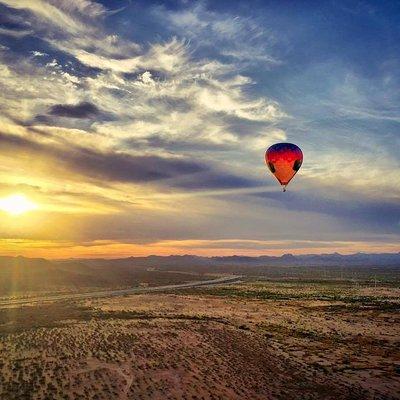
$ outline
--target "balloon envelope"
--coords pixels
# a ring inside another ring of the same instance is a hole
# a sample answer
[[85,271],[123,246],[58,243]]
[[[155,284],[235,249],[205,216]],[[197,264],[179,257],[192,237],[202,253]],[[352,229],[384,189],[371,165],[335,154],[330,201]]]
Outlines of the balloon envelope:
[[275,176],[282,186],[286,186],[301,167],[303,160],[303,155],[301,149],[297,145],[290,143],[277,143],[268,148],[265,154],[266,163],[270,170]]

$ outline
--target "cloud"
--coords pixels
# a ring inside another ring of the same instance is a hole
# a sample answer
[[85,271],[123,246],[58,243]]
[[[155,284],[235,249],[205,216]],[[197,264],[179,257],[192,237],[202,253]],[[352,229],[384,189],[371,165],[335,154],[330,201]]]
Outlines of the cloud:
[[[285,115],[277,103],[264,98],[252,98],[245,93],[246,87],[252,82],[239,75],[232,75],[231,70],[217,62],[211,63],[207,60],[190,60],[190,54],[186,46],[174,39],[170,43],[152,46],[149,51],[140,57],[145,65],[166,66],[171,61],[176,68],[166,67],[167,73],[161,78],[157,78],[157,73],[146,70],[137,74],[135,78],[126,78],[112,65],[104,71],[96,75],[77,76],[72,69],[65,70],[65,66],[55,58],[41,67],[17,59],[7,63],[14,68],[6,68],[1,78],[6,89],[4,95],[8,96],[8,104],[15,104],[16,110],[20,94],[14,98],[16,86],[28,88],[25,112],[34,116],[25,115],[27,120],[33,120],[35,115],[40,115],[34,120],[38,123],[60,125],[59,121],[50,121],[48,112],[49,102],[56,103],[63,93],[68,93],[69,103],[78,104],[85,102],[88,97],[96,98],[96,107],[103,110],[108,110],[109,117],[97,115],[96,128],[98,132],[111,138],[129,134],[137,138],[152,137],[160,131],[170,142],[184,140],[188,142],[204,142],[205,146],[215,144],[238,144],[238,138],[233,128],[223,121],[226,116],[235,117],[237,122],[244,121],[254,121],[267,124],[276,122]],[[99,122],[110,120],[110,115],[119,121],[115,123],[102,124]],[[65,116],[72,108],[67,104],[61,113]],[[21,120],[21,109],[17,117]],[[157,53],[156,59],[151,58]],[[168,57],[171,52],[173,58]],[[68,85],[67,92],[64,85]]]
[[214,171],[204,172],[191,175],[190,177],[181,179],[176,186],[186,189],[221,189],[244,188],[249,188],[259,186],[260,182],[244,177],[239,176],[227,173],[218,172]]
[[17,136],[0,134],[0,141],[3,152],[16,152],[29,154],[32,156],[46,158],[50,160],[55,167],[66,167],[73,172],[101,180],[125,182],[142,182],[155,181],[203,171],[207,169],[204,165],[191,161],[175,158],[165,158],[157,156],[135,156],[127,154],[112,152],[104,153],[91,149],[79,147],[62,147],[58,145],[47,145]]
[[73,14],[79,14],[85,17],[96,18],[105,16],[108,12],[106,8],[102,4],[88,0],[75,0],[74,2],[70,2],[61,0],[52,0],[52,2],[55,6],[64,11]]
[[134,51],[127,51],[124,46],[119,46],[115,36],[114,51],[114,55],[107,51],[100,52],[96,51],[89,51],[78,46],[71,47],[72,42],[58,45],[61,50],[69,52],[81,62],[88,66],[121,73],[130,73],[145,69],[150,69],[157,65],[157,70],[173,74],[177,70],[181,70],[184,62],[188,61],[185,43],[174,38],[165,43],[153,43],[145,54],[138,54],[138,50],[137,46],[132,47]]
[[[117,116],[103,110],[101,110],[93,103],[87,101],[83,101],[76,104],[57,104],[53,105],[47,110],[46,114],[37,114],[32,120],[23,122],[23,124],[31,129],[37,129],[34,127],[38,125],[42,126],[59,127],[76,131],[78,129],[82,132],[94,133],[93,126],[95,124],[104,121],[112,121],[118,118]],[[57,131],[53,131],[53,134]]]
[[[128,5],[125,13],[116,15],[99,2],[56,0],[0,0],[0,19],[6,29],[30,33],[19,37],[2,34],[0,49],[0,113],[0,183],[9,191],[29,185],[39,187],[37,194],[51,212],[71,228],[67,234],[93,240],[98,238],[154,241],[158,238],[169,240],[176,238],[257,240],[351,240],[384,240],[387,231],[396,236],[398,189],[394,183],[398,180],[395,137],[398,119],[395,106],[398,94],[394,66],[384,66],[386,81],[381,86],[347,73],[345,65],[312,59],[305,66],[296,60],[313,50],[309,47],[287,47],[285,27],[271,30],[274,20],[248,8],[239,10],[235,5],[212,7],[203,2],[181,2],[173,7],[140,4],[140,13]],[[297,143],[304,149],[305,161],[293,187],[284,197],[264,166],[263,151],[272,143],[285,140]],[[93,207],[97,213],[72,226],[68,212],[90,214]],[[350,184],[359,195],[341,189],[345,183]],[[62,235],[49,227],[40,234]],[[264,195],[250,195],[265,189],[260,184],[266,187]],[[380,110],[374,102],[386,105]],[[189,210],[184,219],[181,210]]]
[[19,39],[24,37],[33,33],[33,31],[29,30],[19,30],[3,28],[0,28],[0,35],[10,36],[14,38],[18,38]]
[[49,113],[50,115],[69,118],[94,118],[100,114],[100,111],[97,106],[90,102],[81,102],[75,105],[71,104],[57,104],[50,107]]
[[358,227],[362,229],[372,229],[387,233],[398,233],[400,220],[400,206],[398,202],[387,199],[370,199],[361,197],[356,194],[350,195],[342,193],[337,189],[335,197],[326,193],[321,190],[312,189],[312,193],[308,193],[299,191],[287,191],[283,197],[280,193],[267,192],[263,193],[254,193],[253,196],[276,201],[276,206],[280,207],[284,209],[290,208],[292,210],[303,212],[305,211],[329,215],[341,219],[346,223],[351,224],[353,228]]
[[187,138],[183,137],[176,138],[172,138],[167,135],[159,134],[154,134],[154,135],[141,138],[131,138],[124,141],[124,145],[128,148],[139,149],[153,148],[154,149],[163,149],[172,152],[187,152],[191,153],[202,152],[216,152],[233,150],[236,146],[230,142],[224,143],[217,143],[200,139],[197,140],[189,135]]
[[27,10],[33,14],[44,23],[49,25],[58,26],[62,25],[64,29],[70,32],[85,31],[85,27],[76,20],[75,20],[70,16],[66,14],[56,7],[48,3],[49,2],[39,0],[32,2],[28,0],[24,0],[8,1],[2,0],[2,3],[7,5],[9,7],[18,10]]
[[[264,97],[257,97],[247,94],[247,87],[253,83],[249,78],[236,74],[234,66],[205,58],[192,58],[192,50],[186,41],[176,38],[154,43],[143,49],[132,42],[112,34],[108,34],[100,26],[85,20],[85,27],[73,26],[74,30],[46,24],[44,29],[40,28],[40,36],[52,46],[72,56],[71,66],[78,62],[90,68],[98,68],[99,72],[95,75],[78,76],[75,70],[55,57],[44,65],[45,71],[33,64],[29,66],[24,59],[25,68],[21,68],[18,60],[13,61],[17,67],[6,71],[10,74],[4,85],[10,87],[9,93],[16,93],[11,86],[28,86],[37,93],[26,101],[24,116],[19,113],[18,118],[32,121],[36,124],[71,127],[66,121],[53,120],[55,116],[81,116],[79,104],[86,102],[88,97],[96,99],[96,108],[109,111],[109,117],[91,112],[93,124],[86,126],[81,123],[75,127],[84,130],[97,131],[102,138],[100,142],[115,148],[123,146],[126,140],[148,143],[156,136],[163,137],[168,151],[174,151],[168,143],[194,143],[201,147],[240,145],[239,135],[235,131],[233,125],[224,122],[225,117],[230,116],[238,121],[255,121],[264,124],[274,123],[286,116],[278,103]],[[105,9],[90,6],[91,2],[79,3],[79,7],[69,6],[67,2],[52,2],[43,10],[38,6],[22,0],[14,4],[15,8],[29,11],[38,19],[48,21],[59,12],[65,19],[72,18],[78,23],[84,19],[83,12],[86,6],[93,10],[93,19],[106,17]],[[67,105],[61,104],[55,108],[55,112],[48,112],[49,103],[56,103],[65,89],[65,82],[69,86],[66,92],[69,98]],[[7,99],[17,108],[18,99]],[[33,87],[27,74],[34,75]],[[126,71],[134,75],[129,78],[125,76]],[[174,152],[179,154],[179,145]],[[84,35],[80,29],[87,29]],[[34,29],[39,28],[34,21]],[[218,29],[227,30],[220,25]]]
[[98,3],[92,2],[88,0],[78,0],[73,2],[69,2],[61,0],[50,0],[52,1],[38,0],[33,1],[27,0],[2,0],[0,2],[13,9],[20,10],[25,10],[33,14],[39,21],[33,21],[35,25],[41,22],[51,26],[56,26],[70,33],[87,32],[91,30],[91,25],[85,25],[83,21],[92,18],[100,17],[106,14],[106,9]]
[[[137,183],[158,182],[163,185],[182,188],[190,190],[245,188],[259,185],[260,183],[249,178],[245,178],[213,168],[203,163],[180,158],[170,158],[151,155],[145,156],[111,152],[105,153],[81,147],[63,147],[59,145],[40,143],[17,136],[0,134],[0,141],[3,151],[3,155],[17,151],[21,154],[30,154],[30,156],[47,160],[55,170],[65,167],[70,171],[101,181]],[[30,167],[34,170],[34,164]]]
[[12,10],[14,20],[20,24],[25,25],[28,18],[31,32],[36,35],[56,49],[75,55],[80,54],[92,54],[101,57],[125,57],[136,52],[140,47],[135,42],[122,40],[118,35],[105,33],[103,22],[106,17],[114,14],[117,10],[108,10],[98,2],[87,0],[79,0],[71,2],[66,0],[0,0],[0,3]]
[[31,51],[31,52],[34,57],[41,57],[48,56],[48,54],[43,52],[37,51]]
[[263,63],[264,68],[272,68],[282,62],[272,55],[273,50],[273,46],[276,40],[271,30],[258,22],[256,17],[244,17],[237,15],[228,13],[211,11],[203,1],[199,1],[192,5],[178,9],[168,9],[164,6],[158,6],[153,8],[153,15],[160,19],[167,20],[169,29],[174,33],[185,38],[188,38],[200,48],[208,48],[233,62],[252,64]]

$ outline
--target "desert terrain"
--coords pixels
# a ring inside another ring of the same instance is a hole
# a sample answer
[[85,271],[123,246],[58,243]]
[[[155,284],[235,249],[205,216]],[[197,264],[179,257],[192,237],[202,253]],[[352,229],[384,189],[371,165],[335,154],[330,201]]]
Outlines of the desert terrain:
[[224,284],[101,298],[38,302],[22,305],[3,305],[0,311],[0,399],[328,399],[400,399],[400,289],[396,282],[282,279],[245,277],[239,282]]

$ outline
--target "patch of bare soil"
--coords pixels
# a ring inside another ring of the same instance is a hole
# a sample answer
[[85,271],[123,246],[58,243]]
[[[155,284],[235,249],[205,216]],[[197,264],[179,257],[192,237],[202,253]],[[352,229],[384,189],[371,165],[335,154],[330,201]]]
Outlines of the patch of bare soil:
[[[293,300],[277,296],[253,297],[254,287],[228,287],[229,295],[219,288],[195,290],[185,294],[169,294],[157,293],[85,301],[75,304],[70,302],[0,310],[0,399],[135,399],[341,399],[386,400],[400,398],[400,315],[398,309],[398,297],[388,288],[389,304],[386,298],[371,299],[371,291],[366,292],[368,299],[355,299],[353,290],[341,300],[322,300],[310,295],[308,288],[303,299],[297,290]],[[245,290],[244,295],[237,295],[236,290]],[[268,289],[256,285],[260,291]]]
[[264,336],[222,323],[207,321],[195,321],[154,319],[149,321],[129,321],[113,320],[78,323],[62,328],[42,328],[4,337],[0,343],[0,349],[3,356],[1,366],[0,391],[2,399],[187,399],[298,399],[301,392],[302,398],[349,398],[350,389],[335,382],[329,376],[318,370],[311,372],[299,364],[277,354]]

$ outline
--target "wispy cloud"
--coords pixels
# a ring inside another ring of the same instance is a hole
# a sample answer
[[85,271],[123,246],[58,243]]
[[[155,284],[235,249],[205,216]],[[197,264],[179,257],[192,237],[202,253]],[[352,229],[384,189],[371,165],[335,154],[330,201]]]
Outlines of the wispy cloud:
[[206,47],[211,48],[218,54],[227,58],[226,62],[263,63],[265,68],[278,65],[282,62],[273,55],[273,46],[276,40],[272,31],[258,23],[255,18],[229,14],[230,13],[218,13],[207,9],[205,2],[200,1],[195,3],[192,7],[188,7],[182,10],[167,10],[164,6],[154,7],[153,14],[159,18],[167,21],[170,29],[181,36],[191,40],[198,47]]
[[[0,29],[0,143],[0,181],[3,188],[27,191],[45,206],[40,212],[63,221],[62,213],[82,215],[78,228],[65,228],[64,236],[71,240],[74,233],[86,241],[111,240],[113,251],[133,249],[134,243],[159,243],[170,240],[203,240],[210,249],[211,241],[226,240],[219,250],[257,246],[280,241],[296,248],[294,241],[341,241],[354,242],[379,241],[368,232],[359,232],[361,226],[379,235],[398,232],[398,160],[394,155],[397,142],[394,133],[399,121],[393,60],[382,63],[382,76],[372,81],[332,59],[299,65],[291,57],[285,58],[287,41],[283,31],[272,27],[273,20],[258,12],[239,13],[236,8],[212,7],[207,2],[183,3],[176,7],[154,5],[144,6],[142,14],[130,12],[128,4],[123,14],[90,0],[0,0],[4,24]],[[282,198],[280,192],[272,193],[273,178],[269,176],[264,164],[263,151],[271,144],[279,141],[295,141],[304,149],[305,162],[292,187],[297,192]],[[164,33],[138,38],[127,27],[141,22],[144,15]],[[36,232],[36,239],[45,240],[56,232],[47,225]],[[350,185],[360,193],[357,199],[344,185]],[[181,250],[184,246],[168,244],[165,248]],[[58,212],[49,199],[60,205]],[[192,249],[202,249],[197,241]],[[16,229],[2,235],[16,234]]]
[[33,33],[33,31],[29,30],[17,30],[4,28],[0,28],[0,35],[10,36],[16,38],[22,38]]

